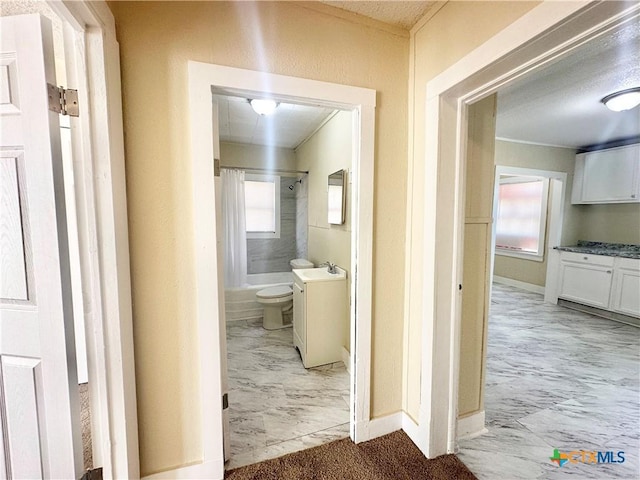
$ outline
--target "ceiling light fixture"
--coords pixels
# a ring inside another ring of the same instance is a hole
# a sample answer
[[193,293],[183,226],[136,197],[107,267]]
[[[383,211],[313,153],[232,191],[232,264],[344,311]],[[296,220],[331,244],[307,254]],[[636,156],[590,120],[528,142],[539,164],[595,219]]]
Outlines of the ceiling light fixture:
[[610,110],[617,112],[628,110],[640,105],[640,87],[635,87],[610,94],[602,98],[601,102],[605,104]]
[[257,114],[262,115],[270,115],[274,113],[279,104],[276,101],[268,99],[250,99],[249,102],[252,108]]

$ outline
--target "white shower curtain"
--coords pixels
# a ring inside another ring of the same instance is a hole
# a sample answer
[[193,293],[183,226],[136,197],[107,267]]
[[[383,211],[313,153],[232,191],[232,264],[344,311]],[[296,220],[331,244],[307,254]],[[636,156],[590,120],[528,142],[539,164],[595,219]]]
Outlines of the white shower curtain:
[[225,288],[243,287],[247,282],[247,255],[245,209],[245,192],[244,188],[245,172],[239,170],[221,169],[222,189],[222,212],[224,243],[224,264]]

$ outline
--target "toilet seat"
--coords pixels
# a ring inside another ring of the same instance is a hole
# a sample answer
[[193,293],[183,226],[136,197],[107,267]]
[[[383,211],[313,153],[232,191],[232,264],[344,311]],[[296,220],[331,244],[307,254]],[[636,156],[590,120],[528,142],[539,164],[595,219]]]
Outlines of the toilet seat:
[[293,294],[292,290],[289,286],[283,285],[281,286],[269,287],[261,290],[256,293],[256,297],[262,299],[276,299],[286,297]]
[[283,328],[291,325],[291,323],[287,324],[283,324],[283,311],[290,311],[293,301],[293,292],[290,286],[286,285],[270,287],[261,290],[256,293],[256,301],[264,306],[264,310],[263,323],[263,327],[268,330]]

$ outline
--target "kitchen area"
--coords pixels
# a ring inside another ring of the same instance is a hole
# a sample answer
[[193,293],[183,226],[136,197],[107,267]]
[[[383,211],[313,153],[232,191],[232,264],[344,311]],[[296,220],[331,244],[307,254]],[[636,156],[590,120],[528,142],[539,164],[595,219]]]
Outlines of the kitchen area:
[[[557,291],[551,293],[551,298],[557,300],[558,304],[640,327],[640,243],[616,243],[583,239],[574,245],[556,246],[559,256],[557,272]],[[579,205],[635,204],[640,217],[640,143],[614,148],[581,153],[576,156],[571,204]],[[631,235],[640,236],[640,232],[632,225],[625,225]]]

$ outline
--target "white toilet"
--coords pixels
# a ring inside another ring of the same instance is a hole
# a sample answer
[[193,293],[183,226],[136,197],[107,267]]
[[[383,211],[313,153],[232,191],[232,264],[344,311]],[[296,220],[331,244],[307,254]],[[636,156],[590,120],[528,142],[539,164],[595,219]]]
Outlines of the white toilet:
[[[264,306],[263,327],[268,330],[283,328],[290,326],[291,322],[285,323],[283,314],[291,310],[293,302],[293,292],[290,286],[286,285],[270,287],[261,290],[256,293],[256,301]],[[314,264],[305,259],[295,259],[290,261],[290,265],[295,269],[308,268],[313,268]]]

